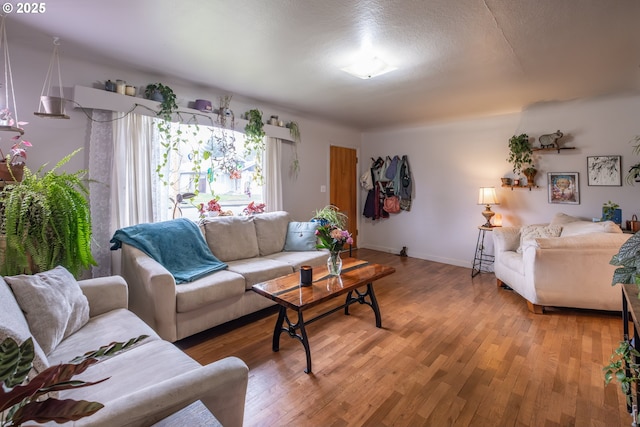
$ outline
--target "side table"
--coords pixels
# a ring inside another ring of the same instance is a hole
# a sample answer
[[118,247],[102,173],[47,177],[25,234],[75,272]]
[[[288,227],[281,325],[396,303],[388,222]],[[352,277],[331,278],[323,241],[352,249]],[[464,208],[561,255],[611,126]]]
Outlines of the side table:
[[485,226],[478,226],[478,235],[471,275],[472,278],[479,274],[481,272],[492,272],[486,268],[493,264],[495,258],[493,254],[485,254],[484,252],[485,248],[484,243],[485,238],[485,234],[487,231],[491,231],[495,228],[500,226],[493,226],[489,227]]

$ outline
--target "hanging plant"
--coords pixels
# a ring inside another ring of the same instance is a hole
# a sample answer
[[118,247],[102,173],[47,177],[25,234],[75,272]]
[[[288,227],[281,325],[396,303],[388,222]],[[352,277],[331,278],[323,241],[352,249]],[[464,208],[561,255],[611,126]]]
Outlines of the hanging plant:
[[513,135],[509,141],[509,148],[510,152],[507,161],[513,164],[513,172],[518,175],[520,174],[525,164],[532,164],[532,156],[533,152],[529,142],[529,138],[527,134],[521,134],[517,136]]
[[158,111],[157,115],[167,121],[171,120],[173,114],[178,108],[176,101],[176,96],[170,87],[159,83],[147,85],[145,91],[145,98],[160,102],[160,111]]
[[298,123],[294,121],[286,123],[286,126],[289,130],[291,136],[294,142],[293,147],[293,158],[291,162],[291,167],[290,167],[292,175],[296,177],[300,170],[300,165],[298,155],[297,144],[301,141],[301,137]]
[[247,125],[245,127],[245,145],[246,154],[248,157],[251,153],[255,153],[255,170],[253,179],[260,185],[262,185],[264,180],[262,172],[262,160],[265,147],[265,138],[264,125],[262,119],[262,112],[256,109],[252,109],[245,113],[248,121]]

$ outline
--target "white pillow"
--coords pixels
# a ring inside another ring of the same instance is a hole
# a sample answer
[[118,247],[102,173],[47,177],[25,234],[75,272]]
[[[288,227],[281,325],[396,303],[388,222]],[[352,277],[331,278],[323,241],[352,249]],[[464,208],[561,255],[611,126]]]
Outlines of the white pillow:
[[550,225],[563,225],[579,221],[583,221],[582,219],[575,217],[562,213],[557,213],[552,220],[551,219]]
[[17,301],[25,315],[31,332],[46,355],[50,354],[62,340],[84,326],[89,321],[89,308],[88,301],[82,292],[79,285],[71,273],[63,267],[59,266],[52,270],[34,275],[21,275],[3,278],[11,287]]
[[596,222],[584,221],[577,221],[564,225],[561,236],[572,236],[593,233],[600,233],[604,232],[609,233],[622,233],[621,228],[611,221]]
[[524,247],[535,243],[535,239],[538,238],[559,237],[563,227],[559,225],[528,225],[521,228],[520,239],[520,245],[516,252],[518,253],[522,253]]

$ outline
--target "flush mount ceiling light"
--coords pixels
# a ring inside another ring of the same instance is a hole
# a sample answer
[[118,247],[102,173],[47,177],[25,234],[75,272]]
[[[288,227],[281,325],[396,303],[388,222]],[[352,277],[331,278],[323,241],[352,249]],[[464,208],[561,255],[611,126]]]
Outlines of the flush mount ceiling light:
[[353,64],[347,67],[340,69],[356,77],[363,79],[370,79],[397,69],[398,68],[388,64],[377,56],[372,56],[368,57],[363,57],[359,59]]

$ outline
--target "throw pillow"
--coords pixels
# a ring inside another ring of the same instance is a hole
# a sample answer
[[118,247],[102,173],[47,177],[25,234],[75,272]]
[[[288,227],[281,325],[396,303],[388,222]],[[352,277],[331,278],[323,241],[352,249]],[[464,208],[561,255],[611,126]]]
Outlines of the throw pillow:
[[517,250],[517,253],[522,253],[524,247],[535,243],[535,239],[538,238],[559,237],[562,231],[562,226],[556,225],[530,225],[522,227],[520,237],[520,245]]
[[290,222],[288,225],[288,229],[284,249],[286,251],[306,251],[315,250],[317,239],[315,233],[317,227],[317,223],[311,222]]
[[89,308],[88,301],[82,292],[79,285],[71,273],[63,267],[59,266],[51,270],[33,275],[21,275],[4,278],[11,288],[27,320],[29,327],[35,339],[47,355],[51,353],[63,339],[80,329],[89,319]]
[[583,221],[579,218],[575,217],[562,213],[557,213],[551,221],[549,225],[563,225],[579,221]]

